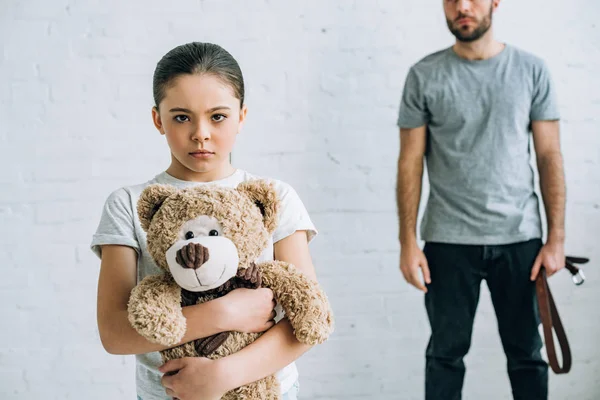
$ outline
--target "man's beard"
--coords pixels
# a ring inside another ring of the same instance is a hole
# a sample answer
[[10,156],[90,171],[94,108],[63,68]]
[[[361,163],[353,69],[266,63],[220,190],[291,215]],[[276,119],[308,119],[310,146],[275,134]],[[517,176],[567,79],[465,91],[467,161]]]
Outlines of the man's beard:
[[[481,22],[477,25],[473,31],[469,33],[464,32],[460,27],[455,26],[453,22],[447,19],[447,24],[450,31],[455,36],[457,40],[466,43],[475,41],[479,39],[490,29],[492,20],[492,9],[491,7],[488,16],[484,17]],[[467,17],[464,15],[460,14],[456,20]]]

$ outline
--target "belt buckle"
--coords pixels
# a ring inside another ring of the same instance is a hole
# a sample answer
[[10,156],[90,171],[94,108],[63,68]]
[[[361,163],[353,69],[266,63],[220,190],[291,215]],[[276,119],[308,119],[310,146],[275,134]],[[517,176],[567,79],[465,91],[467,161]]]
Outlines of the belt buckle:
[[574,284],[578,286],[584,283],[585,279],[585,276],[582,269],[579,269],[577,273],[572,275],[572,279]]

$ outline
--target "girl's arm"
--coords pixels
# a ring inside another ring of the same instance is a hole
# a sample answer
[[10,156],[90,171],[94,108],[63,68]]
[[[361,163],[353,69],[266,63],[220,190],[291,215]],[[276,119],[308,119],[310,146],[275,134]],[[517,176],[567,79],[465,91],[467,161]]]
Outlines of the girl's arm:
[[[235,388],[257,380],[274,373],[280,370],[297,359],[312,347],[301,343],[294,336],[293,329],[285,317],[282,321],[263,335],[253,343],[238,352],[219,361],[226,364],[224,370],[230,371],[229,375],[232,379],[229,386]],[[317,281],[316,275],[309,250],[306,231],[296,231],[295,233],[275,243],[274,247],[275,259],[293,264],[311,279]]]
[[[300,343],[293,334],[293,330],[288,320],[284,318],[274,327],[268,331],[254,342],[238,352],[224,358],[216,360],[198,357],[192,357],[170,360],[158,369],[164,374],[161,383],[166,389],[168,395],[180,398],[214,400],[219,399],[227,392],[275,373],[294,361],[311,348],[311,346]],[[306,231],[296,231],[295,233],[279,241],[274,245],[275,259],[293,264],[310,278],[316,281],[316,275],[309,252]],[[175,375],[167,374],[177,372]]]
[[[139,354],[163,350],[168,347],[150,342],[136,332],[129,322],[127,306],[131,291],[136,284],[137,253],[131,247],[116,245],[103,245],[102,250],[102,260],[98,288],[97,311],[97,320],[100,337],[105,350],[112,354]],[[221,298],[201,304],[183,308],[183,314],[186,319],[186,332],[180,344],[222,332],[232,330],[251,332],[260,332],[272,327],[271,316],[273,305],[272,291],[265,289],[255,290],[239,289]],[[237,310],[244,310],[243,314]]]

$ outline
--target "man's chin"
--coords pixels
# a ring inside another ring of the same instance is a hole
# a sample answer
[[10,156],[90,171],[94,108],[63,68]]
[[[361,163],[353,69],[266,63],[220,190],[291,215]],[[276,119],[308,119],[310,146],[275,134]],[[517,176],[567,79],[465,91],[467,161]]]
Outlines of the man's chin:
[[459,36],[455,35],[455,38],[459,41],[463,43],[469,43],[473,42],[478,39],[479,39],[478,37],[470,36]]
[[463,29],[453,30],[452,33],[457,40],[461,42],[468,43],[473,42],[481,38],[488,30],[481,30],[474,28],[470,28],[468,29]]

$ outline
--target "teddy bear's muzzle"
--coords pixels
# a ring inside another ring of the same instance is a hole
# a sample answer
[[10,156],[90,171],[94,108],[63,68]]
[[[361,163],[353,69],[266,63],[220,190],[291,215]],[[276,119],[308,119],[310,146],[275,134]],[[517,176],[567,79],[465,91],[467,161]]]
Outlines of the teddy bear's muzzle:
[[176,256],[176,260],[178,264],[185,268],[194,269],[194,270],[199,268],[209,260],[209,249],[206,247],[198,243],[190,243],[178,250]]
[[195,292],[211,290],[221,285],[226,281],[235,276],[239,265],[239,256],[235,244],[225,236],[199,236],[189,240],[181,240],[174,243],[170,246],[165,255],[168,269],[179,286],[187,290]]

